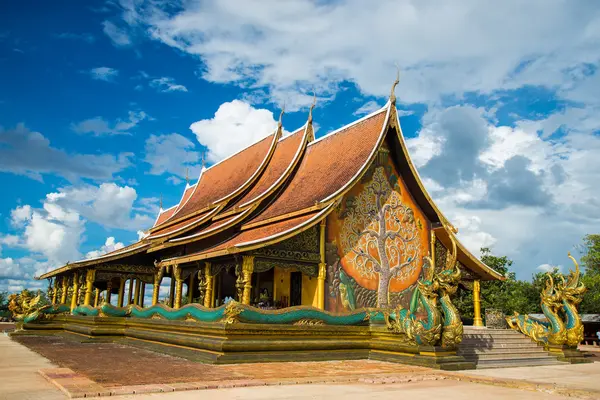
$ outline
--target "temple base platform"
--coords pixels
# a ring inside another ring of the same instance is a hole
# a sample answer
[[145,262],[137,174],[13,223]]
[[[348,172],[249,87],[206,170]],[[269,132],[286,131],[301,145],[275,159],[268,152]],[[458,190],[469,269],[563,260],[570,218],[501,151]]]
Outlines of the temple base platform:
[[548,344],[545,349],[551,353],[551,354],[556,356],[559,361],[566,362],[573,364],[585,363],[589,363],[594,362],[586,357],[585,353],[576,348],[570,347],[566,345],[554,345]]
[[429,346],[418,346],[406,342],[402,335],[391,333],[384,325],[368,324],[359,326],[341,325],[303,325],[209,322],[155,319],[66,315],[57,315],[48,319],[24,324],[23,329],[12,333],[12,335],[62,335],[81,342],[116,342],[205,363],[222,364],[264,362],[346,360],[369,359],[421,366],[445,370],[459,370],[476,368],[474,364],[457,355],[456,351]]

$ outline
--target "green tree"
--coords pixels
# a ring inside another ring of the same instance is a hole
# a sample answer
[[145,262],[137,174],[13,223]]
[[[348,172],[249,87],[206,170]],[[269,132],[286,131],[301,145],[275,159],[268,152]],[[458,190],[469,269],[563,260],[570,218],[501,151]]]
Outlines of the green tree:
[[595,271],[600,273],[600,234],[588,234],[583,239],[584,243],[581,247],[583,255],[581,258],[581,263],[586,269],[586,271]]

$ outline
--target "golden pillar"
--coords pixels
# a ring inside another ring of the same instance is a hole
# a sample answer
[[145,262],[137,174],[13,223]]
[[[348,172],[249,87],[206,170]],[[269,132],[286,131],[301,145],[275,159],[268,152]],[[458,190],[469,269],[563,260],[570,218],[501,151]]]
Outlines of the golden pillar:
[[61,303],[62,304],[66,304],[67,300],[68,288],[68,277],[64,276],[63,275],[62,284]]
[[211,263],[206,261],[205,267],[206,290],[204,300],[204,306],[208,308],[214,304],[213,301],[214,292],[213,287],[213,277],[211,273]]
[[91,305],[92,294],[93,290],[93,286],[95,278],[95,273],[97,272],[93,269],[91,269],[87,271],[86,276],[86,288],[84,301],[84,305],[89,306]]
[[98,307],[99,303],[100,292],[99,288],[96,288],[95,291],[94,307]]
[[73,291],[71,301],[71,307],[70,309],[72,313],[77,306],[77,302],[79,291],[79,283],[78,274],[79,273],[75,272],[73,278]]
[[52,304],[57,304],[59,287],[58,282],[58,277],[55,277],[54,280],[54,288],[52,296]]
[[480,327],[484,327],[481,315],[480,292],[480,280],[474,280],[473,285],[473,295],[474,315],[473,326]]
[[135,291],[133,304],[138,305],[139,305],[140,287],[140,280],[136,278],[135,281]]
[[254,264],[254,256],[243,256],[242,261],[242,267],[243,285],[244,283],[243,290],[242,303],[250,305],[251,300],[251,288],[252,290],[251,282]]
[[326,232],[325,230],[326,226],[325,217],[320,224],[320,260],[318,273],[317,290],[317,301],[319,309],[324,310],[325,306],[325,288],[326,270],[325,247],[325,236]]
[[190,304],[193,302],[193,298],[194,288],[193,286],[195,281],[195,273],[191,273],[189,278],[188,287],[188,304]]
[[105,302],[110,304],[111,302],[112,283],[112,280],[109,279],[107,282],[107,286]]
[[173,268],[173,276],[175,279],[175,293],[174,304],[173,308],[177,309],[181,307],[182,299],[182,291],[183,287],[182,270],[180,266],[174,265]]
[[153,290],[153,294],[152,305],[156,305],[159,302],[160,285],[162,281],[164,273],[164,267],[159,267],[157,273],[156,271],[154,275]]
[[134,279],[132,278],[129,279],[128,298],[128,302],[127,304],[129,305],[133,303],[133,289]]
[[123,307],[124,303],[125,285],[125,281],[127,280],[123,277],[120,277],[119,280],[119,287],[118,298],[118,302],[117,306],[119,307]]

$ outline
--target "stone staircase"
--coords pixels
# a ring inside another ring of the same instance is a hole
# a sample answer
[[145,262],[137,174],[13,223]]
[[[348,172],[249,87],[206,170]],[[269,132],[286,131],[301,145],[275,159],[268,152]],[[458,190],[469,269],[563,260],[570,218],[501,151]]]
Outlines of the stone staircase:
[[507,329],[499,329],[477,328],[465,325],[463,339],[457,354],[462,356],[468,361],[474,362],[477,369],[488,368],[498,368],[528,366],[551,365],[564,364],[557,360],[556,356],[550,355],[543,347],[539,346],[526,336],[513,330]]

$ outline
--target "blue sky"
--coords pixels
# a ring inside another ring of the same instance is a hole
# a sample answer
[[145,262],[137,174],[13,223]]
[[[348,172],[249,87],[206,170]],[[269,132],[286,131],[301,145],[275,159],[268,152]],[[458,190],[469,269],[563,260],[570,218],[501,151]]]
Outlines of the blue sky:
[[34,287],[33,276],[64,263],[131,243],[153,223],[161,194],[166,207],[180,200],[186,170],[196,178],[203,153],[211,164],[270,132],[285,102],[284,128],[291,131],[304,123],[314,90],[318,99],[314,115],[319,137],[385,104],[397,64],[402,72],[397,94],[403,130],[421,175],[440,208],[459,229],[459,238],[476,254],[483,245],[514,259],[518,277],[525,278],[552,265],[568,267],[567,251],[573,251],[584,234],[597,232],[600,225],[600,136],[600,74],[600,7],[595,1],[502,1],[381,1],[374,5],[359,1],[216,1],[110,1],[56,3],[32,1],[9,2],[0,7],[0,180],[4,190],[0,200],[0,290]]

